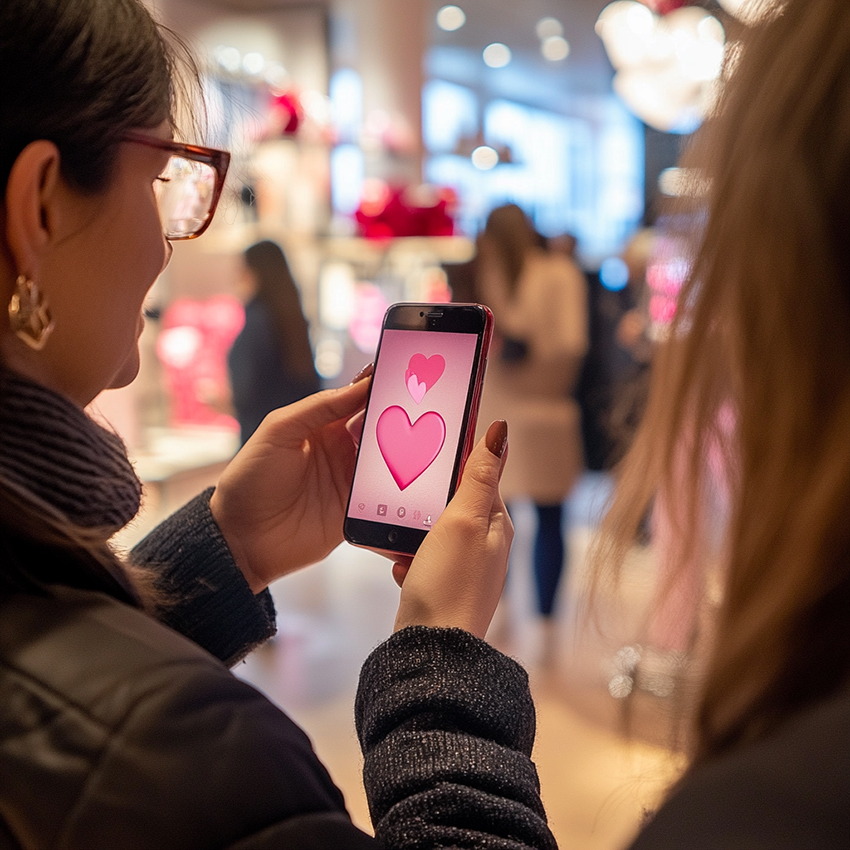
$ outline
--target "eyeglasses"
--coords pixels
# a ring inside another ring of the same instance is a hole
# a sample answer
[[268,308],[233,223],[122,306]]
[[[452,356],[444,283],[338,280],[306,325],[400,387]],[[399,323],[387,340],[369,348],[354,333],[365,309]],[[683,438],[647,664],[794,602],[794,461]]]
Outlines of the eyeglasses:
[[230,152],[156,138],[142,133],[128,132],[122,136],[122,140],[161,149],[170,153],[168,163],[155,184],[155,192],[165,237],[171,241],[191,239],[199,236],[206,230],[213,218],[224,184],[230,160]]

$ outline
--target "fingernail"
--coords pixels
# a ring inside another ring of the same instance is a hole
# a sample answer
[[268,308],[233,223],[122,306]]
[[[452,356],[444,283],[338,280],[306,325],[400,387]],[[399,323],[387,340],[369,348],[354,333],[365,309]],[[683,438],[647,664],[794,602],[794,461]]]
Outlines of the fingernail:
[[374,363],[369,363],[360,370],[354,377],[351,382],[352,385],[372,375],[374,368]]
[[507,446],[508,432],[508,426],[506,420],[495,420],[488,429],[485,439],[485,444],[492,454],[499,458],[503,456]]

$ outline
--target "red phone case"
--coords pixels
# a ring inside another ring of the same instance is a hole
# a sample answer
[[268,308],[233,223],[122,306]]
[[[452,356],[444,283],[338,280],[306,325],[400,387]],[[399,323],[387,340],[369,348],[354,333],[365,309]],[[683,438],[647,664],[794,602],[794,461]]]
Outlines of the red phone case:
[[[481,347],[474,377],[472,379],[474,386],[469,412],[465,425],[463,443],[458,464],[457,480],[448,501],[452,498],[463,473],[466,461],[475,444],[476,430],[477,421],[494,324],[493,314],[485,305],[457,304],[448,305],[454,307],[474,306],[483,308],[485,316],[484,328],[481,334]],[[401,556],[406,558],[412,556],[410,552],[358,542],[346,535],[346,539],[354,545],[358,545],[390,557]],[[346,514],[348,520],[348,510]]]

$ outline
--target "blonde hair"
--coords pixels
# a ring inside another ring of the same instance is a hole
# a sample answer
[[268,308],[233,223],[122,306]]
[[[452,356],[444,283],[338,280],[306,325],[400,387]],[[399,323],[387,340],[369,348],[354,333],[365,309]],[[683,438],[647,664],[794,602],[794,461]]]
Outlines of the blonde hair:
[[[695,169],[705,194],[688,212],[692,221],[690,269],[670,336],[657,353],[645,418],[621,467],[618,491],[604,524],[596,556],[598,570],[620,563],[648,506],[659,493],[676,506],[677,557],[688,565],[717,553],[709,544],[709,448],[721,447],[729,513],[721,541],[722,597],[690,735],[695,764],[766,733],[802,706],[837,689],[850,675],[850,5],[844,0],[791,0],[775,18],[752,30],[714,118],[701,130],[682,163]],[[731,429],[722,426],[726,410],[731,414]]]

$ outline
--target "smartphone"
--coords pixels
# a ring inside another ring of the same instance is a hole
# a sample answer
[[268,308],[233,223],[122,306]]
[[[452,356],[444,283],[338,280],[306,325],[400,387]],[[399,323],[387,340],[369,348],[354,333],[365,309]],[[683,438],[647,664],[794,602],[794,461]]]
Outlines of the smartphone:
[[391,306],[385,314],[365,413],[364,425],[344,525],[344,537],[352,544],[394,554],[414,554],[453,495],[474,442],[478,409],[493,328],[493,317],[488,307],[476,304],[426,304],[404,303]]

